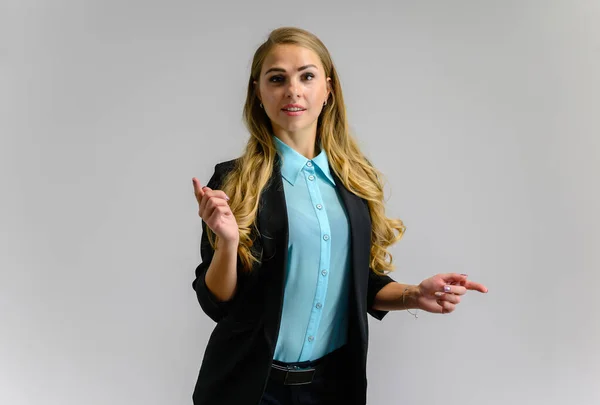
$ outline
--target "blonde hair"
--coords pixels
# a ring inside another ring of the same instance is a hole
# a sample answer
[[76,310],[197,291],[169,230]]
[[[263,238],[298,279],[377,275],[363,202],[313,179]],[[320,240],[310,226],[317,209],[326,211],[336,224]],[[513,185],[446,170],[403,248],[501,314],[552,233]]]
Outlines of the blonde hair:
[[[259,204],[259,197],[270,179],[275,163],[276,149],[272,136],[272,126],[268,117],[259,105],[254,82],[258,82],[263,63],[266,57],[275,46],[281,44],[291,44],[304,47],[313,51],[319,56],[327,77],[331,78],[331,94],[318,119],[316,140],[326,152],[331,167],[346,188],[357,196],[367,200],[372,222],[370,258],[370,268],[378,274],[393,270],[392,256],[386,248],[401,239],[405,230],[402,220],[386,218],[385,214],[383,184],[383,175],[372,166],[361,152],[354,138],[350,135],[340,81],[329,52],[323,43],[310,32],[295,27],[284,27],[273,30],[266,41],[256,49],[252,63],[243,117],[250,134],[245,150],[235,166],[223,180],[221,188],[230,198],[229,204],[238,224],[240,237],[238,252],[240,260],[244,270],[250,271],[253,263],[261,261],[252,251],[253,240],[252,235],[256,227],[256,220]],[[207,227],[210,244],[215,248],[217,236]]]

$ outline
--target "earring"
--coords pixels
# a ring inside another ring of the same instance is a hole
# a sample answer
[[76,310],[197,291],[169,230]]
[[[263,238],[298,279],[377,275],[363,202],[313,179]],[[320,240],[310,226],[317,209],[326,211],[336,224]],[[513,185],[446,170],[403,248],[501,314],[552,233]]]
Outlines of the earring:
[[327,100],[326,99],[323,105],[324,106],[328,105],[327,104]]
[[260,103],[260,108],[263,109],[264,108],[262,103]]

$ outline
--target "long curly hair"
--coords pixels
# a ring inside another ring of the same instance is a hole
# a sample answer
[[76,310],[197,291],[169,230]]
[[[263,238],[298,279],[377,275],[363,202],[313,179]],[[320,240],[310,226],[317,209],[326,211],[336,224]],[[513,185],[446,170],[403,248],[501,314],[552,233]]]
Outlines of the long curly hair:
[[[291,44],[304,47],[313,51],[319,56],[327,77],[331,78],[331,94],[318,119],[316,140],[326,152],[331,167],[346,188],[351,192],[367,201],[372,222],[370,260],[370,268],[379,275],[394,270],[391,253],[386,248],[401,239],[406,229],[401,220],[385,217],[383,182],[383,174],[373,167],[360,150],[349,129],[340,81],[329,52],[323,43],[313,34],[305,30],[293,27],[282,27],[272,31],[266,41],[260,45],[254,54],[243,113],[243,117],[250,136],[242,156],[238,159],[235,166],[223,180],[222,189],[230,198],[229,204],[239,227],[239,237],[238,255],[244,270],[251,271],[253,264],[261,260],[252,250],[253,240],[253,230],[257,231],[256,222],[260,195],[270,179],[274,167],[276,155],[276,147],[272,138],[272,127],[269,118],[260,107],[254,82],[258,82],[263,63],[266,57],[275,46],[281,44]],[[215,249],[217,242],[217,236],[207,227],[209,242]]]

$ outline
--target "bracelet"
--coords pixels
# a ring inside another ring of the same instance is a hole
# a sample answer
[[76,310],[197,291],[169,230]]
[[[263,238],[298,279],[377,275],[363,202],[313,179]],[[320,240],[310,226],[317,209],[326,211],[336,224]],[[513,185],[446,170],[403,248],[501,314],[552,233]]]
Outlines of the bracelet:
[[[418,317],[416,310],[413,314],[413,312],[411,312],[407,307],[406,310],[409,314],[413,315],[415,320],[419,318]],[[406,292],[409,288],[410,287],[406,287],[403,292],[402,297],[402,303],[404,307],[405,305],[404,297]]]

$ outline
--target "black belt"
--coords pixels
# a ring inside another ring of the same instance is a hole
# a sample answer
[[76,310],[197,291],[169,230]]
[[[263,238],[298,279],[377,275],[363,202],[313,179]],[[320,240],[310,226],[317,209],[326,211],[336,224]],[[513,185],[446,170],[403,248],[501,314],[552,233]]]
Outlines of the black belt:
[[281,366],[276,364],[272,364],[270,375],[271,379],[285,385],[301,385],[310,384],[314,378],[322,374],[325,368],[325,364],[322,363],[316,366],[308,368],[300,368],[296,366]]
[[337,349],[318,360],[299,363],[288,364],[275,361],[272,364],[270,374],[271,379],[281,384],[288,385],[301,385],[310,384],[316,378],[322,375],[325,370],[329,367],[333,367],[334,372],[339,368],[345,366],[340,366],[340,361],[344,361],[344,357],[348,355],[348,345],[341,348]]

